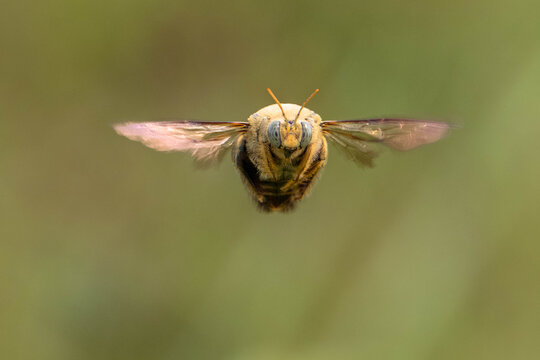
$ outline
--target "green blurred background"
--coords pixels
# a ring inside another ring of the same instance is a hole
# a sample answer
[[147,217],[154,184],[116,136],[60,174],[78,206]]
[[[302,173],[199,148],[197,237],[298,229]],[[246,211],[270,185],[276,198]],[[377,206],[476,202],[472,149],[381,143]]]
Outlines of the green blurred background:
[[[2,1],[0,29],[0,359],[531,359],[540,357],[540,245],[539,241],[540,179],[538,136],[540,129],[540,3],[536,1],[258,1],[221,1]],[[456,121],[462,128],[441,142],[407,153],[385,152],[373,170],[361,170],[331,146],[328,165],[311,195],[290,214],[262,214],[255,209],[229,159],[215,169],[197,170],[187,154],[160,154],[116,135],[110,126],[115,122],[178,119],[238,121],[272,102],[264,88],[271,87],[283,102],[301,103],[316,87],[322,89],[309,106],[327,120],[395,115]]]

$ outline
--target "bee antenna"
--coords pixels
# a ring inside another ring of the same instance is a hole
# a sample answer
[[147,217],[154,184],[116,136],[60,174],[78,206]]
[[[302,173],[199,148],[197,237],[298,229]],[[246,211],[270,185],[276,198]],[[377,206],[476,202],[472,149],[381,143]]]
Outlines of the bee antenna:
[[319,89],[316,89],[305,101],[299,111],[297,115],[294,120],[295,124],[301,112],[305,106],[311,99],[315,94],[319,92]]
[[285,120],[286,118],[285,112],[281,104],[277,98],[270,89],[271,88],[267,88],[267,90],[270,95],[274,100],[277,104],[281,110],[284,117]]

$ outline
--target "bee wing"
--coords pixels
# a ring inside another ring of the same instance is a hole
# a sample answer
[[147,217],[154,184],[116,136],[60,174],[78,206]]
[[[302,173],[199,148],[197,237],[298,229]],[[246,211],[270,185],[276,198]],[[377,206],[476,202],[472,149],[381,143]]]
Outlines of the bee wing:
[[165,121],[163,122],[123,123],[114,125],[115,132],[132,140],[138,141],[151,148],[160,151],[188,151],[199,162],[210,164],[214,163],[220,160],[224,154],[232,145],[237,137],[247,131],[249,123],[237,122],[210,122],[188,121]]
[[447,123],[427,121],[400,119],[374,119],[370,120],[322,121],[321,127],[326,138],[343,150],[359,165],[372,166],[372,161],[378,154],[380,149],[379,144],[383,144],[391,148],[402,151],[410,150],[419,146],[435,142],[448,134],[450,127]]

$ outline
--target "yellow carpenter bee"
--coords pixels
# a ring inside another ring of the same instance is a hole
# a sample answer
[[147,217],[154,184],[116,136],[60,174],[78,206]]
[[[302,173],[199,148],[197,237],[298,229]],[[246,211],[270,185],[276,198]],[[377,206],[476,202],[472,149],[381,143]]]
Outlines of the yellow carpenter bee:
[[294,104],[281,104],[271,91],[267,89],[276,103],[260,109],[248,118],[248,122],[220,122],[174,121],[117,124],[115,128],[116,132],[132,140],[139,141],[151,148],[161,151],[189,151],[198,162],[216,163],[228,149],[232,148],[232,158],[247,188],[261,210],[268,211],[287,211],[293,209],[297,201],[303,198],[326,163],[328,151],[327,140],[331,141],[361,166],[372,166],[372,159],[377,155],[376,145],[383,144],[395,149],[404,151],[439,140],[448,133],[449,127],[447,123],[400,119],[351,120],[343,121],[323,121],[319,115],[304,106],[319,90],[315,91],[301,106]]

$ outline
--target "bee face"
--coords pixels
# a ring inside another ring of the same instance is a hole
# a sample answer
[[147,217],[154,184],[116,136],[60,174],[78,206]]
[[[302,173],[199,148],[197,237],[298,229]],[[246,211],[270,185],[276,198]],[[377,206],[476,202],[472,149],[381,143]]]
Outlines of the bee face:
[[257,140],[261,146],[267,145],[274,155],[280,158],[294,158],[302,154],[309,145],[317,141],[321,136],[320,125],[321,121],[321,117],[310,109],[294,104],[281,104],[283,111],[277,104],[273,104],[261,109],[249,117],[248,120],[252,128],[257,130]]

